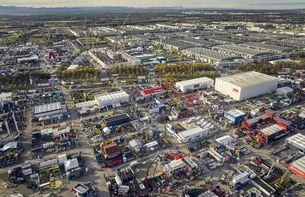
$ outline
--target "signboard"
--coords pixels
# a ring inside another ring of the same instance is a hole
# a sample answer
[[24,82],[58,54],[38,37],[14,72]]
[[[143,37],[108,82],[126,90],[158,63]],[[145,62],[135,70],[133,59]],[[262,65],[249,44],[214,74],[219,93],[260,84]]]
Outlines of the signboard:
[[238,93],[240,91],[238,89],[234,88],[233,88],[232,92],[234,93]]

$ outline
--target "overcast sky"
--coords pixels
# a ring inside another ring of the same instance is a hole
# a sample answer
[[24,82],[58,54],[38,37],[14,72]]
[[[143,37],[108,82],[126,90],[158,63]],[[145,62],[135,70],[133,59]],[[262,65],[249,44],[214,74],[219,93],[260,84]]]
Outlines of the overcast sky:
[[140,7],[163,6],[183,6],[189,8],[234,8],[273,9],[278,9],[305,8],[305,0],[0,0],[0,5],[6,6],[11,5],[19,6],[40,7],[60,7],[93,6],[121,6]]

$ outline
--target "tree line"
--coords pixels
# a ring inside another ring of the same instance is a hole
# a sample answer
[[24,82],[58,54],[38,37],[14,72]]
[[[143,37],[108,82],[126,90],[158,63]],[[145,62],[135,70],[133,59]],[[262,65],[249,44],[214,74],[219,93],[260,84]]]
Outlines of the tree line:
[[122,65],[118,66],[113,66],[110,71],[113,74],[126,75],[130,75],[134,76],[139,75],[143,75],[148,74],[149,71],[148,68],[145,67],[140,65],[133,66],[129,66]]
[[3,90],[22,89],[27,89],[30,84],[30,78],[31,78],[33,83],[36,84],[40,82],[42,80],[46,80],[50,79],[50,74],[46,73],[32,72],[26,72],[22,73],[17,73],[13,75],[0,76],[0,80],[1,88],[2,92]]
[[101,74],[101,70],[91,66],[79,66],[78,68],[71,70],[67,70],[68,65],[63,65],[59,67],[56,72],[57,77],[63,80],[69,80],[67,81],[76,80],[91,80],[96,81],[100,78]]
[[267,63],[257,64],[249,64],[241,65],[237,67],[237,70],[244,72],[247,71],[255,71],[270,75],[274,75],[278,74],[278,72],[282,71],[283,68],[288,68],[294,71],[294,70],[305,69],[305,64],[301,62],[300,63],[296,62],[277,62],[279,63],[271,64]]
[[205,72],[216,71],[215,67],[211,66],[213,65],[206,64],[192,63],[194,64],[187,63],[183,63],[181,64],[159,64],[154,67],[154,71],[160,74],[166,75],[173,74],[182,74],[180,73],[189,74],[195,74],[193,73],[201,74],[201,72]]

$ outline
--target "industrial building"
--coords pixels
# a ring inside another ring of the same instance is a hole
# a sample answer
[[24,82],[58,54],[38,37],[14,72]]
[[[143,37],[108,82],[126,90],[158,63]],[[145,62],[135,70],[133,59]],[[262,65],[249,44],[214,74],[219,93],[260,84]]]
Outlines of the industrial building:
[[126,114],[118,114],[120,115],[116,115],[114,116],[108,117],[104,119],[107,127],[115,126],[125,124],[130,122],[130,117]]
[[226,114],[227,119],[235,125],[238,124],[240,124],[243,119],[244,121],[244,119],[246,115],[245,113],[239,110],[235,109],[233,110],[227,111]]
[[251,48],[234,45],[219,45],[212,48],[214,49],[214,48],[224,52],[232,53],[238,56],[240,56],[248,58],[252,58],[256,56],[265,55],[270,55],[270,53],[266,51],[264,51],[257,49],[253,49]]
[[225,146],[232,143],[233,142],[234,142],[233,136],[232,138],[230,135],[226,135],[221,137],[220,137],[214,140],[216,141],[216,142],[224,146]]
[[210,131],[208,128],[207,128],[196,127],[191,129],[183,131],[177,134],[174,134],[175,137],[182,143],[187,143],[193,141],[197,139],[197,140],[204,136],[208,135]]
[[192,44],[196,46],[203,47],[211,47],[217,45],[217,43],[212,41],[208,41],[208,40],[201,38],[197,38],[188,37],[181,39],[185,42]]
[[112,92],[103,94],[95,95],[95,99],[98,103],[98,105],[100,109],[104,108],[113,107],[119,107],[121,103],[129,102],[129,95],[124,91],[115,91],[117,92]]
[[273,124],[273,125],[267,127],[259,130],[258,131],[264,138],[265,142],[268,143],[268,141],[274,141],[287,134],[286,132],[285,134],[285,128],[277,124]]
[[293,162],[289,165],[289,170],[291,171],[295,174],[299,176],[304,179],[305,179],[305,156]]
[[298,149],[304,152],[305,152],[305,135],[304,135],[300,133],[297,134],[292,136],[286,139],[286,145],[290,145],[293,146]]
[[207,88],[211,88],[214,84],[214,80],[211,79],[206,77],[201,77],[203,78],[199,78],[188,80],[177,82],[175,85],[177,89],[184,93],[187,93],[189,91],[194,91],[200,89]]
[[271,52],[280,53],[284,52],[288,52],[292,51],[292,49],[288,47],[285,47],[276,45],[264,44],[260,43],[250,42],[248,43],[244,43],[240,45],[244,46],[254,48],[260,49]]
[[251,72],[246,72],[228,76],[216,78],[215,86],[215,90],[225,95],[229,96],[235,100],[239,101],[244,100],[266,94],[272,92],[274,92],[277,88],[278,83],[278,79],[274,77],[264,74],[253,71],[249,71]]
[[54,102],[56,103],[52,103],[36,106],[34,106],[33,116],[36,121],[43,121],[46,123],[54,123],[62,121],[70,117],[67,111],[67,109],[65,105],[63,105],[59,102]]
[[221,52],[214,50],[207,49],[203,48],[196,47],[194,48],[189,48],[182,51],[183,54],[190,55],[195,55],[196,60],[197,59],[200,59],[205,62],[208,63],[215,64],[215,65],[219,63],[220,62],[228,61],[232,61],[235,57],[227,53]]
[[165,46],[165,48],[170,49],[183,50],[185,49],[194,47],[195,46],[191,44],[183,41],[177,40],[172,40],[168,39],[166,40],[162,40],[161,42],[155,41],[155,43],[159,43]]

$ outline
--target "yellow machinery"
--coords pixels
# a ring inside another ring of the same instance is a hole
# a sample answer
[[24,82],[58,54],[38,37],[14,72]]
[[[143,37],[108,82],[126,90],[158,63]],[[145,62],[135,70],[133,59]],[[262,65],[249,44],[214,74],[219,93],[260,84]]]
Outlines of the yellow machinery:
[[109,140],[102,142],[100,145],[101,150],[105,145],[107,145],[113,143],[113,140]]

